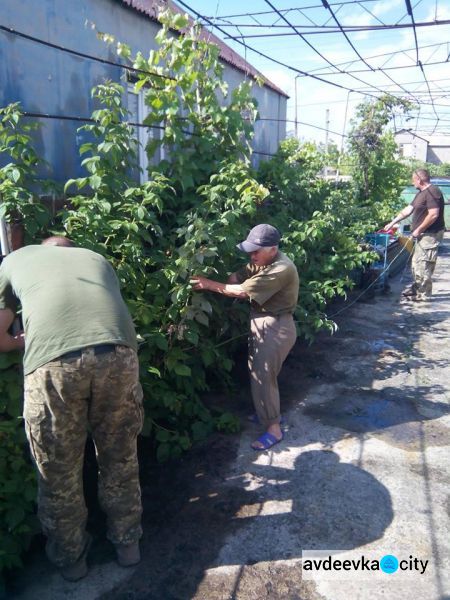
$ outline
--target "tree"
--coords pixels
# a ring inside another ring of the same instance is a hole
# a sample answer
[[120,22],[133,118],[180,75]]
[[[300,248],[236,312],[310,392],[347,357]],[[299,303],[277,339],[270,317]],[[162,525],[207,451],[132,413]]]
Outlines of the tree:
[[[395,209],[407,176],[405,166],[396,158],[397,148],[392,131],[388,128],[396,113],[407,115],[413,106],[408,101],[383,94],[379,99],[364,102],[357,107],[356,118],[353,122],[348,142],[350,155],[353,165],[352,177],[354,182],[356,195],[362,205],[375,208],[381,207],[381,202],[386,210]],[[383,219],[384,215],[378,214],[379,219]]]

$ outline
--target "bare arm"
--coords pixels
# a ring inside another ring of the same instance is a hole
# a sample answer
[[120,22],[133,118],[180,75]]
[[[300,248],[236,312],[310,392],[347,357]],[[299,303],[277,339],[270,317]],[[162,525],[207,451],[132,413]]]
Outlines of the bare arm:
[[0,309],[0,352],[6,352],[16,350],[24,349],[24,337],[22,333],[14,337],[7,332],[14,320],[14,312],[7,308],[5,309]]
[[195,276],[190,279],[194,289],[198,291],[210,291],[231,297],[238,298],[247,298],[249,297],[242,287],[242,286],[236,283],[231,283],[230,279],[234,276],[230,276],[229,283],[224,284],[201,276]]
[[408,205],[403,209],[398,214],[393,220],[384,227],[385,230],[391,229],[394,225],[400,222],[412,214],[414,209],[412,205]]

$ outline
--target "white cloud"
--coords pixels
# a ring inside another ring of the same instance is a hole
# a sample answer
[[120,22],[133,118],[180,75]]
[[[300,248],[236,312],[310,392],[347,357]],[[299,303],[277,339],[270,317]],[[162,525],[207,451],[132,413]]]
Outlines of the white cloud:
[[400,7],[405,7],[404,0],[386,0],[388,1],[383,1],[376,4],[373,10],[371,10],[376,16],[380,17],[385,14],[391,12]]
[[263,73],[269,80],[280,88],[290,96],[293,96],[294,92],[294,85],[295,73],[285,68],[278,68],[276,69],[264,69]]

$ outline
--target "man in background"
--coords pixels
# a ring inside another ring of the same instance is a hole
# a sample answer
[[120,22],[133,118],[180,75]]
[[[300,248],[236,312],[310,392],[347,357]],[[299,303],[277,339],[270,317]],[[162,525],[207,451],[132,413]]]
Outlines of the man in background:
[[430,301],[432,294],[432,276],[434,272],[437,258],[438,247],[443,238],[445,230],[444,211],[444,200],[441,190],[430,182],[430,173],[424,169],[417,169],[412,176],[412,183],[418,191],[412,203],[406,207],[389,223],[385,226],[385,230],[389,230],[396,224],[412,215],[412,221],[411,230],[415,243],[412,259],[412,267],[413,285],[402,293],[405,297],[414,301]]
[[[38,474],[38,514],[47,540],[46,551],[49,558],[59,569],[65,580],[76,581],[88,573],[86,558],[91,538],[86,531],[87,511],[84,501],[82,471],[87,432],[90,428],[96,451],[99,473],[99,501],[107,516],[107,536],[115,546],[119,565],[130,566],[140,561],[139,545],[142,512],[137,455],[137,437],[143,424],[142,391],[139,381],[136,334],[129,312],[121,296],[117,278],[111,265],[100,255],[87,249],[77,248],[65,237],[51,237],[39,245],[27,246],[8,255],[0,265],[0,352],[24,348],[24,418],[27,437]],[[11,336],[8,331],[20,302],[25,335]]]

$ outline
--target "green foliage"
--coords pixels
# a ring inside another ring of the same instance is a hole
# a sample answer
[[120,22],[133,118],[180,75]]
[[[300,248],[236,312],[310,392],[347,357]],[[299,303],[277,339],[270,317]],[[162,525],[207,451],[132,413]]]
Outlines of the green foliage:
[[[22,391],[20,363],[20,356],[15,354],[0,354],[0,556],[0,595],[3,587],[2,572],[21,565],[21,555],[28,546],[31,538],[36,530],[36,523],[34,515],[36,490],[34,473],[30,462],[21,419],[22,409]],[[36,128],[35,123],[23,124],[18,104],[12,104],[0,110],[0,152],[6,163],[0,170],[0,217],[10,222],[27,220],[27,240],[33,239],[48,223],[50,215],[38,201],[34,192],[36,180],[36,171],[41,162],[33,148],[31,134]]]
[[335,184],[318,177],[327,157],[312,144],[301,144],[296,140],[290,139],[281,143],[279,151],[273,159],[261,164],[258,177],[270,192],[270,202],[265,203],[260,220],[274,223],[283,233],[283,249],[296,264],[300,275],[300,298],[296,313],[299,334],[312,341],[318,330],[325,328],[332,332],[336,326],[325,314],[326,305],[336,295],[343,296],[352,284],[349,275],[352,270],[367,264],[371,257],[369,253],[361,250],[360,243],[371,224],[370,210],[360,206],[348,185],[336,188]]
[[405,166],[396,158],[397,148],[393,135],[388,126],[396,113],[403,113],[407,115],[412,106],[408,101],[385,95],[375,100],[364,102],[357,107],[356,116],[348,141],[350,155],[354,165],[352,175],[358,200],[360,204],[368,206],[371,210],[374,222],[380,225],[388,221],[401,205],[400,198],[400,193],[405,181]]
[[[109,92],[103,87],[94,92],[105,107],[93,113],[95,124],[86,126],[94,141],[80,150],[88,155],[83,161],[91,176],[67,182],[66,188],[80,190],[71,200],[71,207],[61,213],[61,226],[75,242],[101,253],[113,264],[119,277],[123,293],[132,313],[140,341],[141,380],[145,395],[146,420],[145,433],[153,433],[158,446],[157,455],[160,460],[177,457],[194,442],[206,437],[215,427],[235,429],[235,420],[216,419],[200,401],[199,394],[208,388],[207,371],[213,371],[218,379],[227,382],[232,365],[228,348],[218,351],[217,343],[241,330],[245,307],[239,306],[230,310],[228,320],[223,317],[226,307],[224,298],[209,298],[192,292],[189,279],[194,273],[207,273],[225,277],[235,260],[234,246],[243,236],[253,215],[268,191],[251,177],[247,166],[242,162],[224,161],[205,184],[197,188],[196,194],[184,199],[185,210],[178,194],[163,174],[154,172],[150,181],[137,187],[128,178],[133,157],[133,141],[130,129],[120,118],[124,116],[120,100],[123,90],[115,84],[108,84]],[[111,159],[110,148],[115,147],[115,155]],[[92,189],[81,193],[89,184]]]
[[[41,230],[47,226],[50,220],[50,214],[36,196],[37,184],[37,168],[45,163],[38,156],[33,148],[31,133],[37,129],[37,123],[23,123],[22,115],[18,102],[0,109],[0,152],[9,162],[0,168],[0,217],[9,222],[20,221],[27,221],[27,238],[28,242],[38,235]],[[47,183],[47,187],[51,189],[51,184]],[[38,186],[42,189],[42,185]]]
[[401,158],[402,162],[405,166],[407,174],[405,185],[410,184],[411,174],[414,170],[419,169],[425,169],[429,171],[431,177],[450,177],[450,163],[443,163],[439,164],[429,163],[409,158]]
[[36,485],[34,472],[31,466],[21,418],[22,400],[21,371],[19,365],[21,356],[15,354],[0,354],[0,517],[0,592],[2,588],[1,573],[5,570],[21,566],[20,556],[28,546],[32,537],[37,530],[37,521],[34,514],[35,506]]
[[251,82],[242,83],[228,95],[228,85],[222,79],[224,66],[219,62],[220,48],[200,37],[199,25],[190,25],[186,16],[172,14],[168,10],[160,15],[162,26],[156,37],[159,47],[157,51],[151,51],[147,60],[140,52],[134,57],[127,53],[134,67],[164,76],[160,78],[139,73],[136,90],[145,90],[145,101],[150,111],[144,122],[149,126],[164,127],[161,138],[153,139],[146,147],[150,159],[162,145],[168,158],[161,162],[157,169],[170,178],[178,194],[178,206],[190,205],[190,193],[195,192],[196,187],[205,183],[224,161],[243,160],[248,161],[250,154],[250,141],[253,135],[253,123],[256,117],[256,102],[251,96]]

